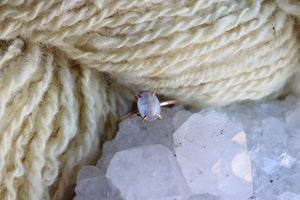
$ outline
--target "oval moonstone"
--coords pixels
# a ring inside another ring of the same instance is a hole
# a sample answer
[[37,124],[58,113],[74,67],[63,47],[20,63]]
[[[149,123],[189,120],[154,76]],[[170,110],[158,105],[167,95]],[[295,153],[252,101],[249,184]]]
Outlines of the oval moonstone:
[[153,95],[149,92],[144,92],[140,95],[142,96],[138,98],[137,102],[138,110],[140,114],[142,117],[146,116],[146,120],[150,121],[154,120],[158,118],[157,114],[160,114],[161,110],[160,103],[157,97],[158,96]]

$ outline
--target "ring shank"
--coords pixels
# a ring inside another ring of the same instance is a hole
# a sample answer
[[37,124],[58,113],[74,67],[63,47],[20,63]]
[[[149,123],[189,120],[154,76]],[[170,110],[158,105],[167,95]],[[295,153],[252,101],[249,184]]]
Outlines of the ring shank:
[[[134,115],[135,115],[139,114],[139,111],[134,111],[132,112],[131,112],[124,116],[120,119],[117,121],[120,122]],[[168,101],[162,102],[161,101],[160,106],[165,106],[174,104],[177,102],[174,100],[170,100]]]
[[161,101],[160,106],[165,106],[174,104],[177,102],[174,100],[170,100],[168,101],[162,102]]
[[120,119],[117,121],[120,122],[132,116],[139,114],[139,111],[135,111],[131,112],[124,116]]

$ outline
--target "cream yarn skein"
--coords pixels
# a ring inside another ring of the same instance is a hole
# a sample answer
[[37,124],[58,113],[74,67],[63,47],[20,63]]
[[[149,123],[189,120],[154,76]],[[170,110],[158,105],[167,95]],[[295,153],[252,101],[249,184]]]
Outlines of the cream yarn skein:
[[102,74],[92,69],[84,69],[71,63],[64,53],[48,50],[31,43],[25,44],[22,40],[16,39],[3,45],[5,54],[1,56],[2,69],[1,84],[1,135],[0,140],[1,152],[0,156],[1,184],[1,199],[39,199],[58,199],[62,195],[65,188],[70,182],[76,181],[76,171],[84,163],[94,163],[100,154],[99,143],[104,132],[109,138],[114,131],[105,127],[114,127],[118,116],[125,112],[125,108],[119,107],[117,111],[116,105],[126,104],[126,93],[132,93],[124,88],[115,94],[119,89],[119,85],[113,85],[108,89]]
[[181,103],[199,108],[204,106],[225,104],[248,99],[260,99],[266,97],[275,97],[283,93],[290,78],[299,67],[300,35],[299,22],[300,4],[294,0],[256,0],[224,1],[210,0],[205,1],[173,0],[96,0],[92,1],[76,0],[1,0],[0,5],[0,120],[0,197],[4,199],[64,199],[75,184],[77,171],[85,164],[94,164],[100,154],[100,144],[106,138],[111,138],[115,132],[116,122],[118,118],[129,110],[133,94],[139,91],[157,89],[159,94],[174,98]]

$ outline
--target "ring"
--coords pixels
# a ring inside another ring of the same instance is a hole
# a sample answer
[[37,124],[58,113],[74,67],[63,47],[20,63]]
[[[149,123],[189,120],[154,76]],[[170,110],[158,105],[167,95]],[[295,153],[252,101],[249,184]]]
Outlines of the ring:
[[156,95],[156,89],[155,89],[151,92],[145,92],[136,94],[135,96],[137,103],[138,110],[129,113],[120,119],[119,121],[122,121],[134,115],[140,114],[141,118],[142,118],[141,122],[143,123],[147,120],[148,121],[152,121],[156,119],[162,119],[161,112],[161,106],[165,106],[175,104],[176,102],[175,100],[171,100],[163,102],[159,102],[159,101]]

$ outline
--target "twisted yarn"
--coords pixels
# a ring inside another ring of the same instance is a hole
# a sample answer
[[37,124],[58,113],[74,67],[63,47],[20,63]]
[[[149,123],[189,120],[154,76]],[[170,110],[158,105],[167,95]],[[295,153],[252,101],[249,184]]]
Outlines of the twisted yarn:
[[77,171],[85,164],[93,164],[100,156],[100,145],[103,140],[113,136],[118,118],[130,109],[129,105],[135,92],[157,88],[158,94],[173,98],[186,105],[197,107],[225,104],[248,99],[260,99],[266,97],[275,97],[283,93],[291,76],[300,68],[300,31],[299,27],[300,3],[292,0],[265,1],[261,0],[221,1],[214,0],[200,1],[178,0],[96,0],[92,1],[76,0],[1,0],[0,5],[0,168],[0,199],[64,199],[75,183]]

